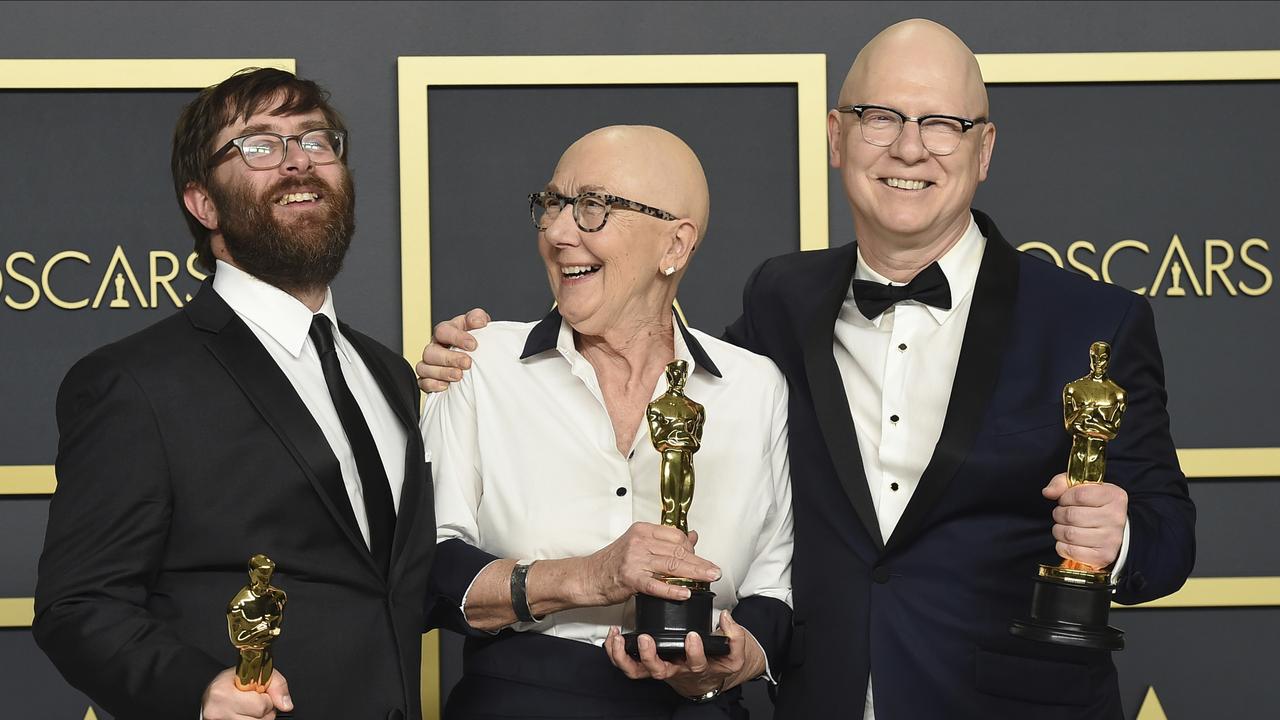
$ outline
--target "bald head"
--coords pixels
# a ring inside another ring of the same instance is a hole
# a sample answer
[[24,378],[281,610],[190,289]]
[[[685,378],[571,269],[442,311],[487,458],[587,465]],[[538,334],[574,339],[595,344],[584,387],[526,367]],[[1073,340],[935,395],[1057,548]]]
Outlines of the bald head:
[[560,192],[594,189],[612,193],[693,220],[698,228],[699,242],[705,233],[709,217],[709,191],[702,165],[690,147],[676,135],[657,127],[620,125],[602,128],[589,133],[571,145],[560,158],[553,176]]
[[907,92],[914,86],[959,88],[964,108],[930,108],[918,112],[945,112],[958,113],[968,117],[984,117],[989,115],[988,97],[977,59],[964,42],[949,29],[933,21],[922,19],[910,19],[892,25],[875,36],[858,54],[846,77],[839,96],[839,105],[884,102],[866,95],[886,78],[891,78]]

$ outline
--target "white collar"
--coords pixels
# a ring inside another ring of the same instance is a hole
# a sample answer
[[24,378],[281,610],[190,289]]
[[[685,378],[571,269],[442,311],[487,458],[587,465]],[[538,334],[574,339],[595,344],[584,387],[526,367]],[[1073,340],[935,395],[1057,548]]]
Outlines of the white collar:
[[[259,327],[295,358],[300,356],[307,340],[314,313],[294,296],[249,274],[232,265],[217,259],[213,288],[239,316]],[[337,329],[337,318],[333,305],[331,289],[326,288],[325,300],[318,313],[325,314]]]

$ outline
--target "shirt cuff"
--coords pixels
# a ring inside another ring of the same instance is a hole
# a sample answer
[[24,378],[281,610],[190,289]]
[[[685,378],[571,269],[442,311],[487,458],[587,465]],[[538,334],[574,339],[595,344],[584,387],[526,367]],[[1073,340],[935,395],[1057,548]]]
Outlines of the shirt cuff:
[[1130,546],[1130,522],[1127,516],[1123,532],[1122,544],[1117,559],[1113,564],[1111,572],[1111,583],[1117,584],[1128,555]]
[[[485,564],[472,580],[463,595],[458,607],[459,612],[462,617],[464,622],[474,630],[479,630],[472,625],[466,614],[466,605],[467,597],[475,582],[486,569],[493,564],[500,561],[495,559]],[[499,631],[488,631],[480,630],[481,632],[485,632],[491,635],[496,635]]]

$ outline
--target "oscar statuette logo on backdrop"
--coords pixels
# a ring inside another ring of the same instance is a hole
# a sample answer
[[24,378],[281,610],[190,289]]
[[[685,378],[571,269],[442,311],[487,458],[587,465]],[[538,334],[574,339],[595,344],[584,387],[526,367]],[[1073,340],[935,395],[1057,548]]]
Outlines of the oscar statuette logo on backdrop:
[[129,309],[167,309],[180,308],[191,299],[195,286],[207,277],[196,265],[196,256],[194,252],[184,258],[169,250],[127,251],[118,244],[110,254],[91,255],[81,250],[67,249],[53,252],[11,251],[6,254],[0,267],[0,308],[25,312],[44,304],[67,310]]

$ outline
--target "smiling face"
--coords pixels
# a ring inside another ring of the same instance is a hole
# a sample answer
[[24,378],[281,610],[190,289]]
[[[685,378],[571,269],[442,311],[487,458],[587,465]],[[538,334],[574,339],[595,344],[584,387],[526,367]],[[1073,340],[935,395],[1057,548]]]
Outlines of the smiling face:
[[[546,267],[549,283],[563,317],[580,334],[598,336],[634,330],[638,324],[661,321],[668,312],[679,280],[698,241],[707,216],[706,185],[700,164],[686,144],[664,130],[646,127],[612,127],[593,132],[573,144],[561,158],[546,189],[570,197],[586,191],[618,196],[675,214],[680,220],[661,220],[636,211],[612,209],[603,228],[595,232],[582,232],[567,205],[539,235],[539,250]],[[675,268],[670,276],[663,271]]]
[[[229,261],[260,279],[287,291],[323,288],[338,274],[354,229],[353,188],[346,165],[341,161],[317,166],[293,139],[288,141],[285,161],[274,169],[252,169],[245,164],[235,149],[224,156],[213,170],[204,192],[208,195],[202,213],[193,211],[213,232],[214,253],[225,252]],[[271,132],[286,136],[329,125],[320,110],[288,115],[274,115],[275,104],[269,104],[267,109],[223,128],[214,139],[214,149],[235,138],[255,132]]]
[[[859,244],[867,249],[923,250],[940,245],[948,247],[959,238],[969,223],[969,209],[978,184],[986,178],[995,139],[995,125],[982,123],[965,133],[954,153],[937,156],[924,149],[917,122],[906,122],[897,140],[885,148],[863,141],[857,114],[832,111],[828,117],[830,163],[840,172],[853,213]],[[913,117],[936,113],[972,119],[988,116],[986,95],[974,55],[949,30],[929,21],[903,21],[881,33],[865,47],[853,64],[840,96],[840,105],[871,104],[892,108]]]

